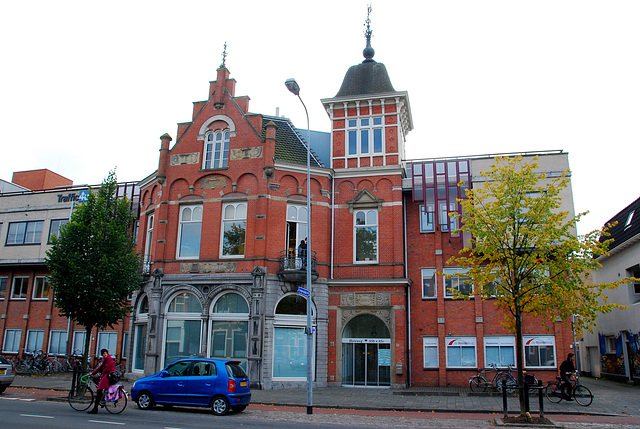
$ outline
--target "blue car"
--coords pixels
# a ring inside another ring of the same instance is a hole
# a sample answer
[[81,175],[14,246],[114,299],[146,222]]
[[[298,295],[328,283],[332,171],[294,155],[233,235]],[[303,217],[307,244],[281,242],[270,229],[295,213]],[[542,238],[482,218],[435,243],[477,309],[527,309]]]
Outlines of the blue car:
[[171,406],[176,405],[210,407],[214,415],[225,415],[230,410],[241,412],[248,406],[251,397],[249,380],[239,361],[199,358],[191,358],[177,361],[171,364],[157,374],[139,379],[134,384],[131,390],[132,398],[142,410],[152,409],[156,404]]

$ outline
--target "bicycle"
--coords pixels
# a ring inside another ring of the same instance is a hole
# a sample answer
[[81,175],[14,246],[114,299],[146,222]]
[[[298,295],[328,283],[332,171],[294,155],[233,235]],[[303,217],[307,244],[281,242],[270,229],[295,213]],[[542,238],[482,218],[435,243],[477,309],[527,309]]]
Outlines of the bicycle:
[[[571,399],[575,400],[575,402],[582,406],[589,406],[593,401],[593,395],[589,389],[585,386],[580,384],[579,377],[576,371],[571,381],[571,387],[569,393]],[[560,403],[563,399],[567,400],[562,389],[564,382],[560,376],[556,376],[556,381],[550,381],[545,388],[545,395],[550,402],[555,403]]]
[[[498,370],[495,363],[491,364],[489,368],[485,368],[478,370],[478,374],[472,377],[469,381],[471,391],[476,392],[485,392],[489,388],[493,389],[502,390],[502,379],[506,380],[507,386],[507,391],[510,392],[514,391],[517,386],[517,381],[510,372],[513,370],[512,364],[508,366],[508,371]],[[490,381],[487,379],[486,374],[494,371],[496,373]]]
[[[90,373],[80,377],[76,386],[70,390],[67,400],[70,406],[77,411],[84,411],[90,408],[94,403],[97,386]],[[110,391],[105,391],[104,396],[99,406],[105,408],[110,414],[119,414],[126,408],[128,400],[128,393],[121,384],[116,384],[110,387],[116,387],[114,393],[110,395]]]

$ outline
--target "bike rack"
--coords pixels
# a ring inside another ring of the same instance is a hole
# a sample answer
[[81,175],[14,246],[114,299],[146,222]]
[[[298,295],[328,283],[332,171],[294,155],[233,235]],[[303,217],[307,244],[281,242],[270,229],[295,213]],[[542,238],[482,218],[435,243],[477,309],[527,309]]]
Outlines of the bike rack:
[[[525,409],[527,413],[530,412],[530,405],[529,407],[530,400],[529,393],[529,389],[534,389],[538,390],[539,406],[539,414],[541,418],[544,418],[544,413],[543,388],[542,383],[539,379],[537,385],[534,386],[530,385],[525,379],[524,386],[518,386],[515,388],[522,392],[524,396],[526,405]],[[508,417],[507,392],[507,384],[506,380],[502,380],[503,415],[505,419]]]

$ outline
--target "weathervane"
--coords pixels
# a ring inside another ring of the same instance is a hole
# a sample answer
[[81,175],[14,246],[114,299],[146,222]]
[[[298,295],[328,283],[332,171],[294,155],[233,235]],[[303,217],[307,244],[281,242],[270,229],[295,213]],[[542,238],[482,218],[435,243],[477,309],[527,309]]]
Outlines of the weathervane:
[[376,51],[371,47],[371,43],[372,31],[370,27],[371,20],[370,19],[370,15],[372,8],[370,3],[367,8],[367,18],[364,25],[365,25],[366,29],[364,33],[366,40],[366,46],[364,50],[363,49],[363,54],[365,58],[364,62],[370,62],[375,61],[372,59]]
[[223,57],[222,63],[220,67],[222,68],[226,68],[226,64],[227,50],[227,42],[225,41],[224,45],[224,49],[222,55],[222,59]]

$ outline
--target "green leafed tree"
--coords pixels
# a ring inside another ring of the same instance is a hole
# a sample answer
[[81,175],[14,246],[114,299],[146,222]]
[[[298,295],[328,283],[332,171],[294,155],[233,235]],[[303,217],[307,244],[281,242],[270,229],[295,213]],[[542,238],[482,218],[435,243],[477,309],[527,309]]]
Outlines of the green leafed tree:
[[[574,217],[562,209],[563,192],[569,184],[568,171],[556,178],[548,178],[537,170],[537,157],[531,162],[525,162],[521,156],[498,158],[489,171],[479,173],[487,179],[482,186],[467,190],[467,199],[462,200],[461,230],[471,234],[470,244],[447,262],[470,270],[464,275],[473,279],[474,295],[491,300],[505,313],[504,325],[514,333],[516,338],[516,359],[519,385],[523,385],[524,352],[522,326],[525,315],[537,317],[549,327],[557,320],[569,320],[572,315],[577,315],[575,326],[578,331],[592,326],[599,312],[609,312],[617,304],[607,303],[606,290],[617,287],[620,282],[609,284],[590,284],[587,280],[591,272],[599,267],[596,257],[607,254],[608,240],[599,240],[607,234],[605,229],[577,237],[575,230],[576,223],[585,212]],[[520,395],[521,414],[525,413],[524,395]],[[458,293],[454,292],[458,297],[469,298]]]
[[50,272],[50,281],[55,293],[55,304],[63,316],[68,317],[86,328],[86,338],[83,356],[83,369],[87,369],[87,358],[92,329],[96,327],[102,329],[112,326],[127,315],[131,309],[127,297],[139,288],[141,279],[140,275],[141,259],[135,250],[133,227],[135,220],[129,199],[116,197],[117,185],[115,172],[111,171],[96,193],[91,191],[86,202],[78,205],[72,213],[70,221],[62,227],[58,238],[52,238],[54,244],[47,252],[46,262]]

